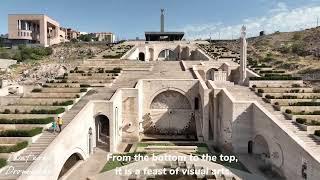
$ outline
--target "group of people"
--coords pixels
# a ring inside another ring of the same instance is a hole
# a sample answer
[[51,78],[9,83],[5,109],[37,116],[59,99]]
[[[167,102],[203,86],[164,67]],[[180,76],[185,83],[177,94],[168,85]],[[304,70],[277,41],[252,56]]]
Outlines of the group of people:
[[57,130],[57,124],[59,128],[59,133],[60,133],[62,129],[63,121],[61,117],[58,117],[57,120],[53,120],[51,127],[51,130],[54,134]]

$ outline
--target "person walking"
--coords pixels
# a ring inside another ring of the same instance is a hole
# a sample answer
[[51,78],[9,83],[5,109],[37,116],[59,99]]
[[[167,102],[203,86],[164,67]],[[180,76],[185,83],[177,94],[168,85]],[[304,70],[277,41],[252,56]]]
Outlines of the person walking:
[[57,126],[56,126],[57,124],[55,123],[57,122],[53,120],[51,127],[52,129],[52,133],[55,134]]
[[63,121],[61,117],[58,117],[57,122],[59,128],[59,132],[63,131],[62,130]]

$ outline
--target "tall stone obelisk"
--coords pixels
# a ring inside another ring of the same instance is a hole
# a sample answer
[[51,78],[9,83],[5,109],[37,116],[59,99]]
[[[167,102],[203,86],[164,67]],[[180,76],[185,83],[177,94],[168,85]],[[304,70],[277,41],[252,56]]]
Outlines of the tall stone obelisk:
[[247,50],[246,33],[246,28],[244,25],[241,29],[240,46],[240,69],[239,67],[240,73],[239,84],[242,85],[244,84],[247,77],[246,73],[247,59]]
[[164,9],[161,9],[161,12],[160,23],[161,24],[160,27],[161,25],[160,32],[164,32]]

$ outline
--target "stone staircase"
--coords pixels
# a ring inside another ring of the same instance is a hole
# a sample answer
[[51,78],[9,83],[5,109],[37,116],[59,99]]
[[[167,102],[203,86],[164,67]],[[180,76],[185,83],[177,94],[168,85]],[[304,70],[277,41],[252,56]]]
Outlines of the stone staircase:
[[262,98],[258,96],[247,87],[240,86],[238,85],[233,85],[235,86],[230,86],[226,87],[228,91],[232,94],[234,98],[241,101],[242,100],[256,101],[261,105],[264,107],[272,114],[282,123],[290,130],[302,140],[305,144],[307,146],[311,148],[316,156],[320,156],[320,141],[315,138],[311,135],[306,132],[308,131],[303,131],[300,127],[295,124],[293,120],[289,120],[285,118],[281,111],[276,111],[271,104],[265,102]]
[[[0,174],[0,179],[7,180],[13,179],[17,179],[18,178],[20,174],[16,174],[9,173],[10,171],[9,170],[14,168],[15,172],[20,171],[26,171],[27,169],[31,164],[34,160],[33,158],[36,158],[40,156],[40,155],[49,145],[58,135],[58,133],[53,134],[53,133],[46,131],[44,131],[40,137],[36,141],[36,142],[28,146],[25,151],[21,154],[19,159],[15,159],[9,162],[7,168],[4,168],[2,172]],[[63,127],[67,126],[79,112],[87,103],[88,99],[87,95],[86,95],[68,111],[62,116],[64,123]],[[6,174],[7,171],[9,174]]]

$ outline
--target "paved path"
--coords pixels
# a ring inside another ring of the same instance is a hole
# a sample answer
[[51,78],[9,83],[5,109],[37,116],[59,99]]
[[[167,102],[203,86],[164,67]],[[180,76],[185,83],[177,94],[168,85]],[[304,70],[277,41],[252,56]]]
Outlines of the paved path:
[[107,161],[107,152],[102,150],[98,148],[96,148],[93,155],[92,155],[83,163],[76,169],[73,171],[67,179],[68,180],[86,180],[87,178],[88,177],[93,176],[99,173],[106,163]]

